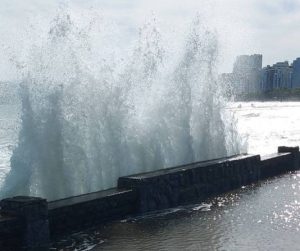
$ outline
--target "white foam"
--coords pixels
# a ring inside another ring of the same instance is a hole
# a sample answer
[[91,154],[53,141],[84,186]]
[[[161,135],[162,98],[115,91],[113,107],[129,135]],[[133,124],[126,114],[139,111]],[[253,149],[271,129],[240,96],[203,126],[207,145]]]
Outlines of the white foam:
[[27,62],[22,69],[24,78],[21,88],[22,108],[22,123],[18,143],[11,159],[11,170],[2,189],[2,196],[25,194],[45,197],[51,200],[108,188],[115,186],[119,176],[153,170],[191,162],[221,157],[240,152],[240,141],[235,128],[235,123],[225,111],[221,86],[217,83],[216,63],[218,56],[218,39],[215,32],[197,16],[192,23],[183,44],[173,47],[164,39],[154,18],[150,18],[140,29],[140,35],[134,49],[125,57],[119,58],[118,51],[113,42],[115,28],[97,16],[89,15],[90,20],[82,20],[63,9],[54,19],[47,34],[40,34],[41,40],[33,46]]

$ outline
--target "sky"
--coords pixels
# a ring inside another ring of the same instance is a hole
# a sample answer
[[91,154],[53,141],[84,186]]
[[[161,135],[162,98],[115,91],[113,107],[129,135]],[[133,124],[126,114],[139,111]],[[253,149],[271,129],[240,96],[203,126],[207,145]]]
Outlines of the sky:
[[242,54],[252,54],[256,53],[263,54],[263,65],[272,64],[279,61],[292,60],[300,56],[300,0],[179,0],[67,0],[0,0],[0,78],[5,80],[11,78],[13,74],[12,66],[8,64],[12,56],[7,53],[15,48],[15,55],[34,39],[29,32],[36,25],[35,31],[42,31],[42,27],[47,26],[55,16],[61,6],[67,6],[80,16],[85,11],[91,11],[99,12],[118,26],[123,36],[124,46],[136,37],[138,30],[153,13],[159,21],[160,28],[163,33],[173,32],[173,34],[178,34],[178,38],[182,36],[188,25],[198,13],[212,29],[216,30],[219,36],[220,49],[221,53],[219,67],[219,72],[230,72],[236,56]]

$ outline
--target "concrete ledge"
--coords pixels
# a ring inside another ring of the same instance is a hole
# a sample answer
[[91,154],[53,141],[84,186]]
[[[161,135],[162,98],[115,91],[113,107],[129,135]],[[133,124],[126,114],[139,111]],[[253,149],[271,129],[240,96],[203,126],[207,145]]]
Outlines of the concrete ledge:
[[277,154],[273,154],[267,155],[262,157],[261,162],[262,162],[261,167],[261,178],[264,179],[278,175],[282,174],[288,170],[290,171],[294,170],[293,164],[293,157],[291,153],[275,153]]
[[119,218],[135,212],[137,199],[136,192],[132,190],[116,189],[110,189],[108,190],[77,196],[55,201],[49,202],[48,204],[50,228],[50,231],[52,235],[61,233],[70,232],[87,228],[103,222]]
[[[16,217],[19,222],[21,231],[19,244],[21,244],[22,249],[36,251],[48,250],[50,242],[49,235],[48,208],[48,204],[46,200],[42,198],[31,197],[25,196],[16,196],[18,197],[9,198],[2,200],[0,204],[1,208],[1,214]],[[12,227],[12,222],[10,222],[9,227]],[[5,224],[9,223],[6,220]]]
[[258,181],[260,177],[260,155],[240,155],[237,156],[210,161],[194,163],[189,165],[180,166],[172,168],[134,175],[119,178],[118,183],[119,188],[133,189],[137,191],[139,196],[138,211],[140,213],[167,208],[173,207],[195,201],[203,200],[210,196],[228,191],[250,183]]
[[293,157],[293,160],[294,170],[297,170],[299,168],[300,162],[299,146],[295,147],[289,147],[283,146],[279,146],[278,149],[278,153],[291,153]]
[[299,156],[299,147],[279,147],[277,153],[265,156],[253,155],[240,155],[207,161],[198,162],[166,169],[119,178],[117,188],[82,195],[49,202],[44,199],[22,196],[5,199],[0,202],[0,250],[49,250],[49,237],[74,231],[79,231],[97,224],[116,219],[132,214],[142,213],[200,201],[212,196],[226,192],[254,182],[290,171],[299,170],[300,163]]
[[20,250],[20,249],[22,245],[22,239],[23,225],[21,221],[16,217],[5,216],[3,215],[1,216],[0,217],[0,250]]

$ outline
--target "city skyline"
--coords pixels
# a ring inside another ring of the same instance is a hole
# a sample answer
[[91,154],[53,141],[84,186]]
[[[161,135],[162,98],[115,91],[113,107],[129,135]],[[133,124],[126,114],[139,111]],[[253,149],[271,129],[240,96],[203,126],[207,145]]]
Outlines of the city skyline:
[[224,84],[226,92],[230,95],[254,95],[271,92],[275,90],[291,89],[296,90],[300,90],[300,57],[296,57],[292,62],[286,61],[273,62],[272,64],[263,66],[263,54],[254,54],[252,55],[238,55],[233,65],[233,69],[231,73],[222,73],[219,77],[220,83]]

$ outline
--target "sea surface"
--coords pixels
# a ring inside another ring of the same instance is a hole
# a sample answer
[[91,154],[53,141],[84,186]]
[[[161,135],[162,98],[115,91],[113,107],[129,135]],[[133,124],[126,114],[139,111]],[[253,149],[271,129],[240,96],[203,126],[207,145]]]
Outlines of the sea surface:
[[281,145],[294,146],[300,145],[300,102],[249,102],[245,103],[234,103],[230,105],[230,109],[234,112],[238,120],[237,126],[238,130],[242,136],[247,138],[248,146],[248,153],[262,154],[273,153],[277,151],[277,147]]
[[[80,233],[56,241],[53,245],[53,250],[300,250],[300,172],[294,172],[250,186],[245,187],[199,204],[176,208],[140,217],[129,218]],[[300,144],[300,102],[247,102],[247,103],[231,103],[227,109],[233,112],[237,119],[237,128],[244,140],[248,141],[248,152],[262,154],[276,152],[279,145],[295,146]],[[17,142],[20,118],[20,108],[16,105],[0,105],[0,185],[10,168],[10,157]]]
[[93,250],[97,251],[104,250],[114,251],[129,250],[143,250],[156,251],[161,250],[196,251],[226,250],[230,251],[253,250],[269,251],[286,250],[299,250],[300,244],[300,173],[291,173],[253,185],[247,186],[204,202],[204,203],[187,207],[180,207],[147,216],[126,219],[106,225],[91,232],[88,236],[95,236],[94,242],[86,240],[84,251],[96,245]]

